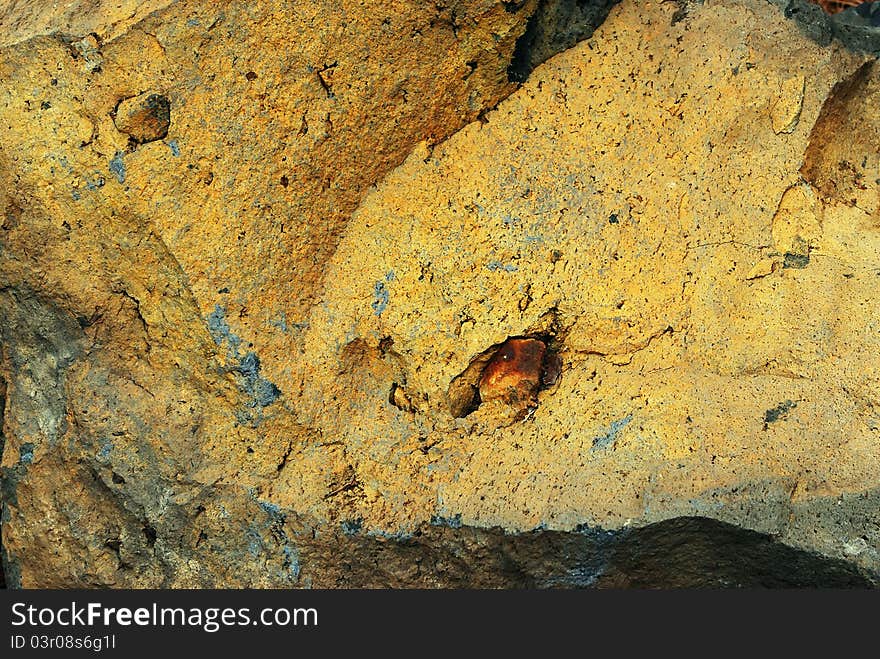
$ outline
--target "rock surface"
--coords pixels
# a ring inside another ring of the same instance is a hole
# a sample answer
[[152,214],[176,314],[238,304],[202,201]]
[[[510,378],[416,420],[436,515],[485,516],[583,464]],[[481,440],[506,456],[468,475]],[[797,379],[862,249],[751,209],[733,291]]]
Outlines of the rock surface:
[[108,40],[124,34],[127,30],[152,13],[172,4],[175,0],[70,0],[62,3],[37,0],[0,0],[0,45],[4,46],[25,41],[35,36],[54,34],[75,35],[93,35],[98,38]]
[[140,144],[155,141],[166,137],[170,123],[170,102],[164,95],[146,92],[137,96],[121,101],[115,111],[114,123],[118,131],[129,135],[131,139]]
[[[8,41],[0,56],[2,126],[0,209],[0,328],[3,340],[3,562],[11,586],[363,586],[876,585],[880,579],[880,355],[876,318],[880,243],[880,69],[864,56],[809,40],[773,6],[756,0],[722,0],[682,11],[672,3],[623,1],[593,37],[536,68],[523,87],[486,113],[515,88],[507,77],[516,46],[538,4],[467,1],[443,8],[406,3],[389,15],[345,1],[287,13],[285,3],[177,2],[90,40],[44,36]],[[562,375],[524,416],[503,398],[463,406],[497,347],[512,337],[540,338],[562,360]],[[159,93],[171,103],[167,136],[139,145],[113,123],[120,100]],[[720,554],[732,568],[708,581],[681,566],[708,565]],[[659,551],[671,557],[665,569],[649,559]],[[290,34],[311,35],[290,49]]]

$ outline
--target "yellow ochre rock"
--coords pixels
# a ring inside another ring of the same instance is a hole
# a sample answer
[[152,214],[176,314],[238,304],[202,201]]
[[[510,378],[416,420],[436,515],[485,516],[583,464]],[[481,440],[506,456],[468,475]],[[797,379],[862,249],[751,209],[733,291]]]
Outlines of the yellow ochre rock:
[[[357,507],[367,529],[408,528],[431,513],[477,527],[572,529],[582,524],[616,528],[682,515],[707,516],[785,537],[787,541],[835,556],[876,517],[880,479],[880,420],[874,412],[880,393],[880,340],[872,314],[878,307],[878,171],[869,146],[846,157],[861,173],[856,202],[824,197],[800,170],[839,83],[862,77],[861,91],[878,101],[878,68],[864,74],[861,57],[810,43],[762,2],[713,2],[673,24],[672,5],[624,1],[590,40],[550,60],[497,109],[440,145],[418,149],[362,202],[329,266],[323,300],[308,319],[299,410],[304,423],[345,439],[348,452],[387,505]],[[538,393],[538,408],[529,420],[515,424],[494,404],[468,411],[447,398],[486,348],[510,337],[545,331],[551,326],[565,368],[556,391]],[[337,377],[339,348],[350,341],[393,342],[407,394],[421,403],[416,418],[369,403],[355,411],[338,407],[344,391]],[[803,516],[849,496],[857,525],[842,532],[826,511],[820,530]],[[880,119],[859,103],[850,122],[870,134]],[[424,460],[412,461],[412,438],[424,428],[431,450]],[[856,559],[876,568],[878,537]],[[829,136],[844,151],[848,135]]]
[[[0,5],[0,127],[0,395],[3,412],[3,566],[12,587],[427,587],[639,584],[609,551],[659,524],[681,534],[718,528],[760,531],[764,542],[807,551],[848,585],[880,582],[880,335],[878,328],[880,253],[880,68],[837,45],[819,47],[763,0],[717,0],[683,10],[660,0],[623,0],[593,36],[536,68],[520,88],[511,81],[509,66],[538,2],[374,3],[114,2],[118,15],[77,19],[69,36],[57,29],[70,16],[37,4]],[[502,369],[503,347],[531,348],[519,371]]]

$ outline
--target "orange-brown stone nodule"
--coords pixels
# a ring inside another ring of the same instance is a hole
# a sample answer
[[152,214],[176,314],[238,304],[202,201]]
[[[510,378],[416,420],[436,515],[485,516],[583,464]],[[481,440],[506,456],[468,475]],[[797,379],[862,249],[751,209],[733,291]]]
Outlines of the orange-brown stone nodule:
[[542,383],[542,377],[547,349],[543,341],[529,338],[507,339],[501,346],[485,367],[479,382],[479,393],[482,401],[500,399],[511,405],[534,402],[537,393]]
[[116,110],[115,125],[119,131],[129,135],[136,142],[141,144],[161,139],[167,135],[170,123],[170,102],[167,97],[161,94],[147,92],[120,102]]

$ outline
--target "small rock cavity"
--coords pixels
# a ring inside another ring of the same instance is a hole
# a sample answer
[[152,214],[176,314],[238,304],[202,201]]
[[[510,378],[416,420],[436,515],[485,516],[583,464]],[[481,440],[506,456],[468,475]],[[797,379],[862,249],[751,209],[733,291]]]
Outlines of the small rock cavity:
[[475,411],[485,401],[500,401],[524,417],[538,406],[538,393],[553,386],[558,382],[561,372],[561,365],[556,340],[552,335],[513,336],[501,343],[492,346],[472,359],[467,368],[451,382],[448,391],[450,411],[455,418],[463,418]]

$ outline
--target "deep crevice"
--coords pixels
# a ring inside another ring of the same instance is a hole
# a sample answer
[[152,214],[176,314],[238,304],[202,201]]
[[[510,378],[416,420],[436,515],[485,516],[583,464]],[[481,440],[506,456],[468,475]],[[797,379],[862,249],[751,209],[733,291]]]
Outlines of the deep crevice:
[[876,24],[880,16],[880,10],[873,6],[858,10],[851,8],[837,14],[829,15],[816,4],[808,0],[768,0],[773,4],[780,8],[786,18],[793,20],[804,35],[822,47],[828,46],[835,39],[849,49],[858,52],[865,52],[880,56],[880,27]]
[[516,42],[513,55],[507,70],[508,78],[511,82],[523,83],[534,69],[549,58],[572,47],[579,42],[590,37],[598,26],[603,23],[611,9],[620,0],[540,0],[537,8],[529,19],[524,33]]
[[[507,72],[509,81],[523,83],[535,68],[555,55],[574,46],[579,42],[590,38],[619,0],[539,0],[538,6],[527,22],[525,31],[517,41]],[[850,50],[880,55],[880,3],[876,2],[867,10],[849,9],[833,16],[826,13],[817,5],[807,0],[767,0],[780,8],[786,18],[793,20],[804,35],[824,48],[835,39]],[[692,6],[702,4],[702,0],[676,0],[679,6],[673,18],[673,24],[686,19]],[[508,11],[517,11],[521,5],[517,3],[504,3]]]

